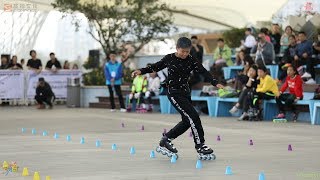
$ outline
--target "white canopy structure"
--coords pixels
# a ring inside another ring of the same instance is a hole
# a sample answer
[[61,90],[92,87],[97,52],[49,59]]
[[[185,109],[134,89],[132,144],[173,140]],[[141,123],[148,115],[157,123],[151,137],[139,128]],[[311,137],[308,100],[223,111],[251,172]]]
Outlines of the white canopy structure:
[[[89,49],[93,49],[100,46],[86,33],[86,20],[79,32],[75,32],[73,26],[71,26],[70,19],[61,19],[61,14],[53,10],[51,4],[54,0],[3,0],[0,5],[0,22],[1,26],[0,31],[0,53],[17,54],[23,57],[28,57],[29,50],[34,48],[39,49],[45,57],[53,50],[59,57],[72,60],[87,57],[87,53]],[[282,19],[296,11],[291,8],[299,8],[307,3],[312,2],[314,9],[319,12],[319,0],[271,0],[267,1],[263,0],[202,0],[198,1],[194,0],[160,0],[169,4],[176,9],[174,16],[174,24],[178,26],[189,27],[188,29],[192,31],[194,29],[206,33],[224,30],[234,27],[240,28],[256,24],[257,21],[271,21],[273,16],[275,20]],[[295,7],[293,4],[299,4],[299,7]],[[101,0],[103,3],[108,1]],[[288,3],[291,6],[287,7]]]

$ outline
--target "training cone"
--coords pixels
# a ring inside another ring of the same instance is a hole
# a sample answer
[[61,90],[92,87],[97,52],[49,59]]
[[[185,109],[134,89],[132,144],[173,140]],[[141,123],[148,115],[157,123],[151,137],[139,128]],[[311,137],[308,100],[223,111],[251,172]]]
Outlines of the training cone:
[[117,150],[117,145],[115,144],[112,145],[112,150]]
[[69,135],[68,134],[66,138],[69,143],[71,140],[71,136]]
[[45,131],[43,131],[43,136],[47,136],[49,134]]
[[249,144],[250,145],[252,146],[253,145],[253,141],[254,140],[250,139]]
[[6,170],[9,168],[9,164],[6,162],[8,161],[4,161],[2,167],[5,171]]
[[54,136],[55,139],[58,139],[59,138],[59,134],[57,133],[55,133]]
[[124,123],[122,123],[121,126],[123,129],[125,127]]
[[33,180],[40,180],[40,176],[38,172],[35,172],[34,175]]
[[25,130],[27,129],[23,128],[21,129],[22,133],[25,133],[27,131]]
[[176,156],[174,155],[172,155],[171,159],[171,163],[176,163]]
[[232,170],[230,166],[227,166],[226,169],[225,175],[232,175],[232,173],[233,175]]
[[130,154],[134,155],[135,153],[135,149],[136,148],[132,147],[130,149]]
[[193,137],[193,135],[191,131],[189,134],[189,137]]
[[263,172],[262,171],[259,175],[259,179],[257,180],[265,180],[265,176]]
[[46,180],[51,180],[50,176],[46,176]]
[[96,143],[96,147],[101,147],[101,141],[97,140]]
[[221,141],[221,139],[219,135],[217,137],[217,141]]
[[84,137],[82,137],[80,141],[80,144],[84,144],[85,142]]
[[150,158],[155,158],[155,153],[156,152],[152,151],[150,153]]
[[202,168],[202,164],[201,160],[197,160],[196,167],[196,169],[201,169]]
[[29,176],[28,168],[24,167],[26,168],[23,168],[22,176]]
[[288,146],[288,151],[292,151],[292,147],[290,143]]
[[34,129],[32,129],[32,134],[36,134],[36,130]]
[[142,125],[141,129],[142,131],[145,130],[144,125]]

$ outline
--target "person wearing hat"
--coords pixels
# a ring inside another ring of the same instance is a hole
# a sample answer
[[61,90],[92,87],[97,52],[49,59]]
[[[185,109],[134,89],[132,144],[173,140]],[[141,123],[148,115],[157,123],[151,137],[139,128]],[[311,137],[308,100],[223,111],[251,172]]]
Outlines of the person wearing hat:
[[36,90],[36,94],[35,99],[37,101],[38,105],[37,109],[45,109],[46,106],[44,105],[47,104],[51,110],[53,106],[53,104],[52,104],[55,98],[55,96],[52,90],[50,85],[47,83],[43,77],[40,77],[38,83]]

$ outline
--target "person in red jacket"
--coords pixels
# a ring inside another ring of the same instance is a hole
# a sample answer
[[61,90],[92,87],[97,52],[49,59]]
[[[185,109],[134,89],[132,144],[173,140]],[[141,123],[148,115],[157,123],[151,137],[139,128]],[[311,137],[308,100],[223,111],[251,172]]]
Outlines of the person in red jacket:
[[[287,76],[285,82],[282,86],[280,90],[280,95],[276,99],[277,104],[280,111],[277,117],[275,118],[285,118],[285,111],[284,107],[286,106],[291,108],[293,112],[293,121],[296,122],[298,116],[298,112],[296,110],[294,103],[295,103],[299,100],[303,100],[303,90],[302,86],[303,82],[300,75],[298,75],[297,69],[293,66],[289,66],[287,69]],[[289,93],[285,93],[286,89],[289,88]]]

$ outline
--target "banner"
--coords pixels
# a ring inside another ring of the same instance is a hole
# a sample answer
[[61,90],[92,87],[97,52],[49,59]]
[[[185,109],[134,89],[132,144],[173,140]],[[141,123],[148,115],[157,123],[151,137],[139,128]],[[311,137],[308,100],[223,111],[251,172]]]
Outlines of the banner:
[[33,71],[29,71],[27,77],[27,82],[28,86],[27,91],[27,97],[28,99],[32,99],[35,97],[37,84],[38,84],[38,80],[41,76],[42,77],[46,80],[45,81],[49,83],[57,99],[58,98],[67,98],[67,79],[70,78],[79,78],[81,79],[82,74],[80,70],[60,70],[55,73],[54,73],[50,71],[43,71],[39,74],[37,74]]
[[0,70],[0,98],[3,99],[20,99],[24,98],[24,72],[20,70]]

